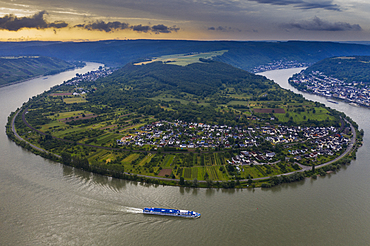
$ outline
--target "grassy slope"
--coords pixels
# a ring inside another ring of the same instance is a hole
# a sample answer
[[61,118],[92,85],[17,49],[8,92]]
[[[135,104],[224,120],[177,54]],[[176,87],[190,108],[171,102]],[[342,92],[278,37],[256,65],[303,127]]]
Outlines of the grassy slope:
[[72,64],[56,58],[42,57],[37,56],[33,57],[0,57],[0,86],[19,81],[46,74],[54,73],[74,67]]

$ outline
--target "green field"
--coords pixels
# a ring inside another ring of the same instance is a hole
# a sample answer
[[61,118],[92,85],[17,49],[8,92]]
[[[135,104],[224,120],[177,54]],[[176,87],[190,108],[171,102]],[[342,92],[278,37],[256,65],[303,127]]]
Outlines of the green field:
[[216,56],[220,56],[229,50],[222,50],[220,51],[216,51],[204,53],[186,54],[178,54],[163,56],[156,58],[155,58],[150,61],[136,63],[133,65],[143,65],[159,61],[165,63],[177,65],[184,66],[194,63],[200,63],[199,59],[201,58],[206,59],[210,59]]
[[63,101],[67,104],[80,103],[84,103],[88,101],[85,98],[81,97],[77,96],[79,97],[69,97],[63,98]]

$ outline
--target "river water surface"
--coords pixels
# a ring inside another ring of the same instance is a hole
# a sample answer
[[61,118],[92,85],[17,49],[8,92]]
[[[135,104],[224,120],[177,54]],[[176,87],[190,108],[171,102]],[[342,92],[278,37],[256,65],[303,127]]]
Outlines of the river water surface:
[[[70,168],[44,159],[18,147],[6,137],[4,127],[0,134],[0,245],[370,245],[370,150],[370,123],[370,109],[351,106],[345,103],[333,104],[318,96],[303,94],[308,99],[322,102],[347,114],[352,118],[365,130],[364,145],[358,152],[357,159],[337,173],[315,180],[307,179],[301,182],[279,186],[271,189],[239,190],[196,189],[147,185],[105,177]],[[0,125],[5,126],[8,115],[31,97],[80,73],[95,69],[102,64],[88,63],[87,67],[53,76],[46,79],[40,78],[0,89]],[[144,216],[139,210],[146,206],[158,206],[194,210],[202,214],[201,219],[189,219],[155,216]],[[287,78],[301,69],[288,69],[261,73],[267,77],[274,80],[284,88],[292,89],[287,82]]]

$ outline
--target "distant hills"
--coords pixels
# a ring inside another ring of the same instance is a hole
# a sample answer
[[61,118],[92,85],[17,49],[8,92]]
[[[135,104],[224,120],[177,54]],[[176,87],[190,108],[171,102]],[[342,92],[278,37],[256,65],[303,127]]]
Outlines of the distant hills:
[[38,76],[42,75],[46,75],[58,73],[75,67],[72,63],[66,62],[60,59],[56,58],[45,57],[37,56],[10,56],[4,57],[0,57],[0,87],[10,83],[18,82]]
[[18,55],[36,55],[54,57],[68,61],[88,61],[104,63],[110,66],[122,66],[130,62],[142,61],[148,58],[156,57],[165,55],[189,53],[194,52],[205,52],[227,50],[222,56],[215,57],[214,59],[248,71],[252,71],[257,66],[281,60],[302,62],[307,63],[313,63],[329,57],[340,56],[359,56],[370,55],[370,46],[361,44],[357,44],[326,42],[289,41],[285,42],[247,42],[225,41],[188,41],[166,40],[111,40],[109,41],[87,42],[0,42],[0,56]]
[[370,83],[370,73],[369,75],[370,67],[370,56],[352,56],[348,57],[338,57],[328,58],[318,62],[307,68],[303,73],[307,75],[311,73],[317,71],[321,72],[327,76],[333,77],[341,80],[347,83],[352,83],[353,81],[358,82]]

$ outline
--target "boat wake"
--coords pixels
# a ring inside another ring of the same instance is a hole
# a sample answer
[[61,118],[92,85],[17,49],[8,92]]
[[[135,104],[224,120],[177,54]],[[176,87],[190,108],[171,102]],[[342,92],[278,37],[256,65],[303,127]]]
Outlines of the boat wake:
[[131,207],[125,207],[121,210],[124,212],[131,213],[140,214],[138,213],[143,213],[143,209]]

